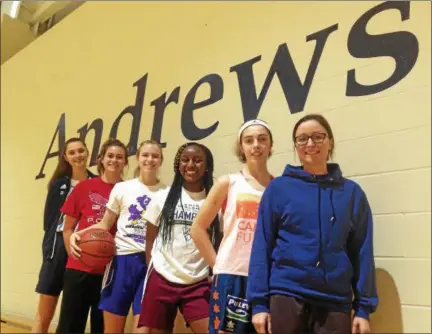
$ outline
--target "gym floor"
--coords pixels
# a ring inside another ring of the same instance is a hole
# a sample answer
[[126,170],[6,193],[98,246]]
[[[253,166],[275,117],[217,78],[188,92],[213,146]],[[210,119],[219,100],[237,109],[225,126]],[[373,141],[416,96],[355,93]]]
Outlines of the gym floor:
[[26,326],[22,326],[17,324],[9,323],[5,323],[1,322],[0,334],[1,333],[29,333],[32,331]]
[[[0,333],[31,333],[32,322],[28,320],[19,317],[5,316],[1,315],[1,324]],[[192,333],[190,329],[185,327],[183,318],[180,316],[176,317],[174,332],[181,333]],[[55,333],[55,328],[50,331]]]

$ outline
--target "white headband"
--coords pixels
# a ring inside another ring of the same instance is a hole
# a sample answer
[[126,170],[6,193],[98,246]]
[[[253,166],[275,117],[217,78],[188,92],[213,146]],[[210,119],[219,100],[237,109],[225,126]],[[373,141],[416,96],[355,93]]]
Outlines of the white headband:
[[241,136],[243,131],[248,127],[254,125],[259,125],[263,126],[270,132],[271,132],[270,128],[267,123],[261,120],[257,119],[253,119],[246,122],[242,125],[238,132],[238,140],[240,141]]

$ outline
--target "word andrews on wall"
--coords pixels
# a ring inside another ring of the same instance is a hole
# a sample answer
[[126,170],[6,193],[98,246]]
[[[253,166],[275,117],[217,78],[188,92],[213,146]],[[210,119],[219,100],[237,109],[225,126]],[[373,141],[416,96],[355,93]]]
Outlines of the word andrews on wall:
[[[419,46],[416,36],[412,32],[400,31],[371,35],[366,32],[366,26],[374,17],[387,10],[398,10],[402,21],[410,20],[410,1],[389,1],[380,4],[364,13],[352,26],[347,39],[347,48],[349,53],[356,58],[392,57],[396,65],[392,74],[378,83],[365,85],[356,80],[356,68],[347,70],[345,96],[354,97],[376,94],[397,84],[412,70],[418,58]],[[289,113],[297,113],[303,111],[307,100],[311,85],[327,40],[338,30],[338,23],[306,36],[306,42],[315,41],[315,46],[304,82],[301,81],[286,43],[279,45],[262,87],[258,94],[255,83],[253,66],[261,60],[261,55],[230,67],[230,72],[237,76],[239,95],[241,102],[244,121],[256,118],[276,75],[284,93]],[[206,128],[200,128],[195,124],[193,116],[195,110],[211,105],[224,98],[224,83],[220,74],[212,73],[199,79],[187,93],[183,102],[181,114],[181,131],[187,140],[200,140],[211,135],[218,127],[218,121]],[[116,137],[119,125],[124,116],[128,114],[133,118],[128,145],[129,155],[135,155],[137,148],[137,144],[148,78],[147,73],[132,85],[137,89],[135,104],[127,107],[120,113],[112,126],[108,137]],[[166,107],[172,103],[179,104],[180,85],[169,93],[165,92],[149,103],[154,107],[154,117],[151,137],[166,146],[161,140],[163,120]],[[65,141],[65,114],[62,113],[48,150],[36,179],[45,178],[44,170],[47,160],[58,156],[63,149]],[[94,139],[90,165],[94,167],[102,136],[103,121],[100,117],[87,124],[76,130],[83,141],[90,130],[94,130]],[[206,83],[210,88],[209,98],[199,101],[195,100],[198,89]],[[56,151],[52,151],[56,137],[58,142]]]

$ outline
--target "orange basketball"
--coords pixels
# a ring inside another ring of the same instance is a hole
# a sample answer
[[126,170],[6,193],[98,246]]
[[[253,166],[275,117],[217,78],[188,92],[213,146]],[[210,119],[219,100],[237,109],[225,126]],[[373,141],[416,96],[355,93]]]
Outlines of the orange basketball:
[[91,268],[104,268],[111,260],[115,253],[115,243],[114,239],[111,234],[107,231],[100,229],[92,229],[82,233],[80,241],[76,244],[82,249],[81,256],[79,259],[83,264]]

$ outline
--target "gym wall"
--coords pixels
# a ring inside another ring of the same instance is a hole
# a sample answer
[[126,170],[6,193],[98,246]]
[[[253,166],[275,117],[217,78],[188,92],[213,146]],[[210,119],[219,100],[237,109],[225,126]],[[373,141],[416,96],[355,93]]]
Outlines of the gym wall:
[[[369,2],[87,2],[68,17],[1,66],[1,137],[1,226],[1,304],[2,312],[34,318],[38,298],[34,291],[41,262],[42,219],[47,182],[56,164],[56,154],[67,138],[79,135],[85,137],[94,158],[101,142],[113,135],[129,144],[133,152],[140,141],[153,137],[166,144],[162,178],[167,183],[171,182],[173,157],[179,145],[189,140],[198,140],[214,151],[217,176],[239,168],[232,150],[238,128],[244,120],[257,116],[269,122],[275,137],[274,155],[270,160],[271,171],[279,176],[286,163],[297,163],[290,138],[293,124],[306,113],[323,113],[332,125],[336,141],[335,161],[339,163],[345,175],[360,183],[368,195],[375,218],[375,249],[380,305],[372,320],[373,332],[431,332],[431,142],[431,4],[427,2]],[[136,164],[132,155],[126,177],[131,178]]]

